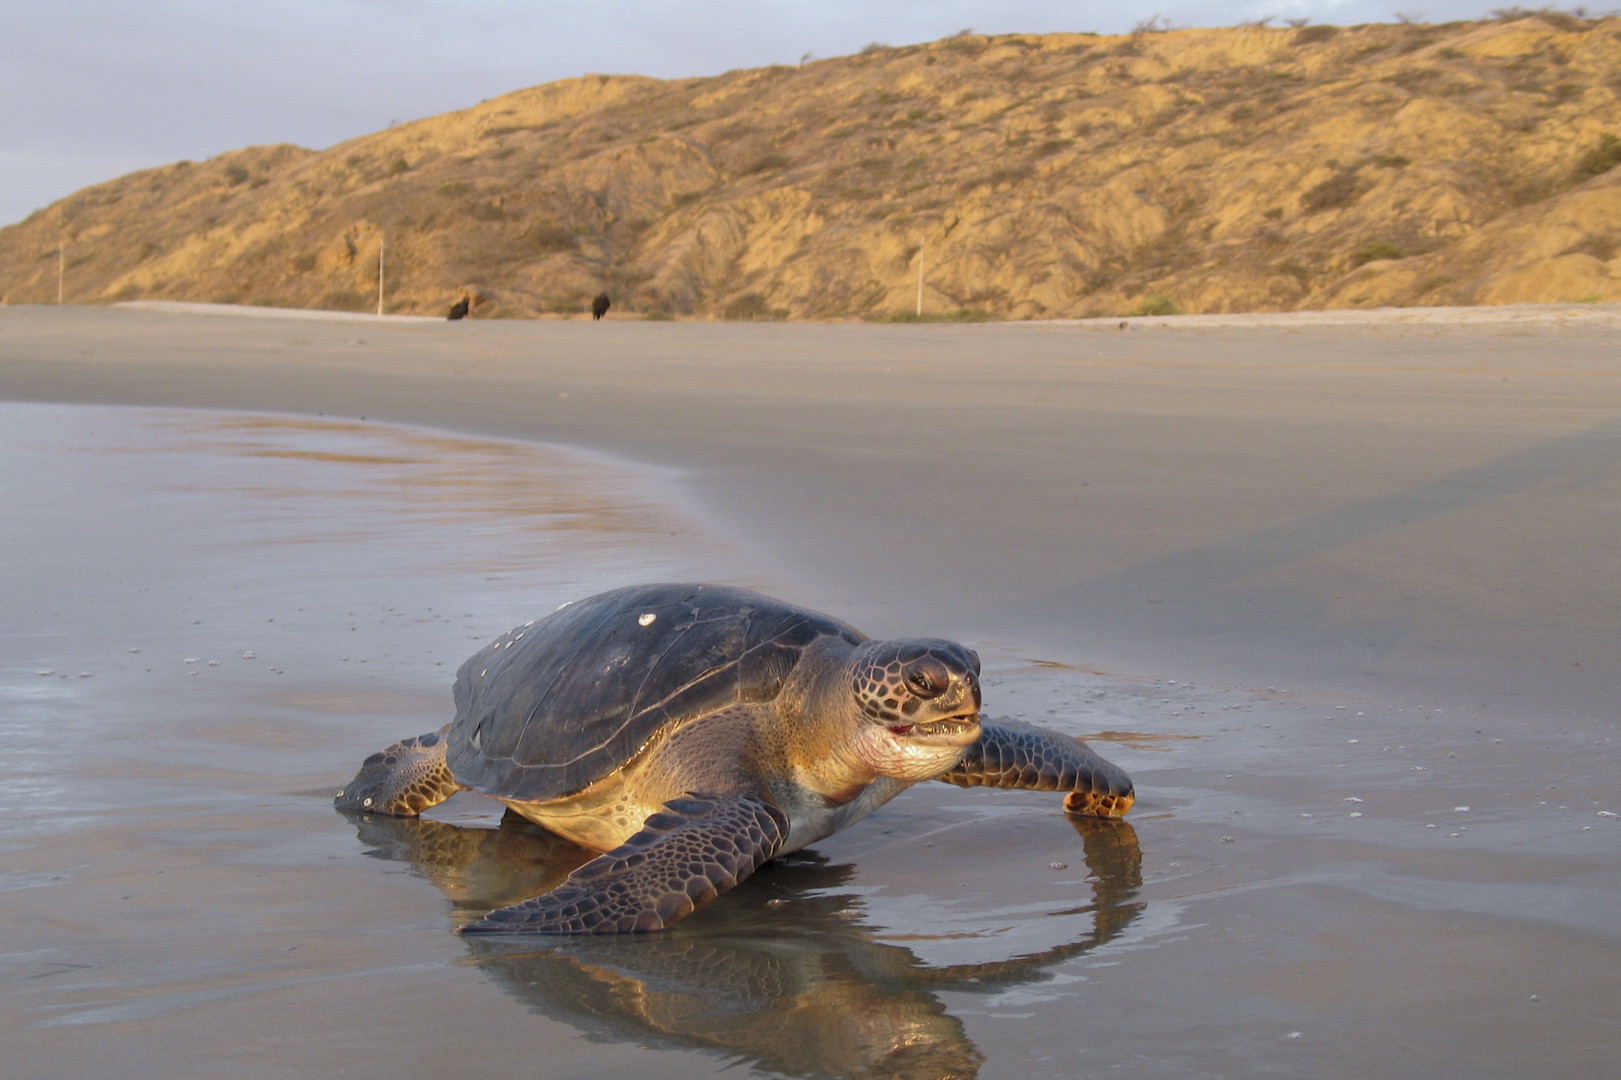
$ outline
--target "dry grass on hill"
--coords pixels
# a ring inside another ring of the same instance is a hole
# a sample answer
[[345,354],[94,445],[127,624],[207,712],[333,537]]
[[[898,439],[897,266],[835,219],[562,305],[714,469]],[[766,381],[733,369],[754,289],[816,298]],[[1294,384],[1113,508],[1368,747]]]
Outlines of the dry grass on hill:
[[1621,20],[1546,13],[1482,23],[1192,30],[1125,35],[959,36],[923,46],[869,49],[856,56],[679,81],[593,76],[544,85],[316,151],[262,146],[132,174],[79,192],[0,232],[0,295],[13,304],[56,299],[58,240],[65,240],[68,302],[167,299],[366,310],[376,305],[378,247],[386,238],[389,311],[441,314],[464,290],[477,298],[476,317],[576,313],[605,288],[621,314],[739,318],[888,318],[913,312],[920,258],[926,266],[925,310],[937,317],[1047,318],[1091,315],[1621,299],[1621,49]]

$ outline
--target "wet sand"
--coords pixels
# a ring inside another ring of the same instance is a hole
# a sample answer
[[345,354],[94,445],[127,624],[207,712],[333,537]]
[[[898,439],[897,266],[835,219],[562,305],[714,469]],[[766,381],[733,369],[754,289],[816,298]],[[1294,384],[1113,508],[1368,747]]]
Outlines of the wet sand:
[[[508,1068],[554,1076],[709,1076],[737,1060],[770,1074],[972,1075],[1607,1076],[1621,1052],[1621,823],[1615,710],[1621,662],[1621,357],[1614,328],[1599,322],[1151,328],[409,324],[17,308],[0,310],[0,400],[245,410],[278,417],[7,406],[0,413],[7,522],[0,633],[8,760],[27,761],[7,792],[6,1037],[23,1075],[373,1075]],[[1141,793],[1130,834],[1080,835],[1043,796],[923,787],[815,850],[822,861],[772,868],[656,946],[481,957],[447,932],[453,921],[565,868],[569,858],[461,796],[419,827],[345,821],[326,802],[363,754],[447,716],[449,672],[476,643],[583,590],[653,577],[702,577],[761,587],[851,620],[870,633],[959,636],[987,656],[988,708],[1081,733],[1134,773]]]

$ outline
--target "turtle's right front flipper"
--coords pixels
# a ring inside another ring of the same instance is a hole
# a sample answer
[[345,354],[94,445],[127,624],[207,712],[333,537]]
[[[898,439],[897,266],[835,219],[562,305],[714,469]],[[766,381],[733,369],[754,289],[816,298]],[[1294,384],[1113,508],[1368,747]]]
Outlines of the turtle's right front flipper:
[[447,734],[450,728],[448,724],[437,732],[402,740],[366,758],[356,776],[333,800],[338,810],[370,812],[398,816],[416,816],[426,809],[444,801],[461,788],[454,779],[446,762]]
[[647,818],[642,830],[624,843],[575,870],[560,887],[542,896],[491,912],[482,921],[460,927],[461,933],[615,933],[663,929],[742,881],[780,849],[789,829],[784,811],[755,792],[719,796],[692,794],[667,802],[663,810]]
[[962,787],[984,786],[1043,791],[1067,791],[1063,809],[1070,815],[1121,818],[1133,804],[1135,798],[1133,782],[1123,770],[1102,758],[1077,738],[1020,721],[1001,718],[981,720],[981,738],[968,748],[959,764],[937,778]]

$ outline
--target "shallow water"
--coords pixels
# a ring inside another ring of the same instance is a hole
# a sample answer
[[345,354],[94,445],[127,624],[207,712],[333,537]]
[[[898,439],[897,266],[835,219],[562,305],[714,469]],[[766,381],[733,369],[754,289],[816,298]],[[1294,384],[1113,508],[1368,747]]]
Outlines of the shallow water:
[[1321,696],[1308,687],[1219,687],[1075,670],[1004,637],[970,642],[986,656],[987,707],[1082,734],[1135,775],[1142,798],[1127,824],[1067,822],[1051,796],[920,786],[859,826],[771,867],[668,934],[630,941],[487,945],[455,938],[453,925],[551,883],[583,854],[499,817],[495,803],[461,794],[420,823],[339,816],[329,798],[370,750],[445,722],[454,667],[495,633],[603,587],[656,578],[727,580],[837,609],[855,596],[805,597],[683,510],[680,477],[555,449],[372,424],[249,414],[0,404],[0,718],[3,971],[0,1017],[10,1076],[312,1077],[337,1075],[710,1076],[728,1069],[789,1076],[1406,1076],[1609,1076],[1621,1050],[1621,819],[1612,728],[1598,722],[1556,726],[1417,701],[1377,708]]

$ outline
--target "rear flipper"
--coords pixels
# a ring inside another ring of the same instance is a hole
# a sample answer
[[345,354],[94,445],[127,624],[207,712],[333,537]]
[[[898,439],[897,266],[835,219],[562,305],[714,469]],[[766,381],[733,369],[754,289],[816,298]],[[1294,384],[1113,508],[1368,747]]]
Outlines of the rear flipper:
[[358,774],[335,798],[334,805],[340,810],[372,812],[396,816],[416,816],[426,809],[444,801],[460,789],[446,763],[448,723],[436,733],[405,739],[365,759]]
[[647,818],[642,830],[615,849],[579,867],[553,892],[489,913],[483,920],[460,927],[463,934],[508,933],[609,933],[661,930],[742,881],[780,849],[788,830],[787,816],[775,805],[753,792],[719,796],[692,794],[667,802],[663,810]]
[[1134,786],[1125,772],[1099,756],[1078,739],[1020,721],[1005,719],[982,721],[982,733],[957,766],[938,778],[963,787],[979,786],[1069,792],[1064,801],[1065,812],[1077,815],[1117,818],[1124,816],[1134,802]]

